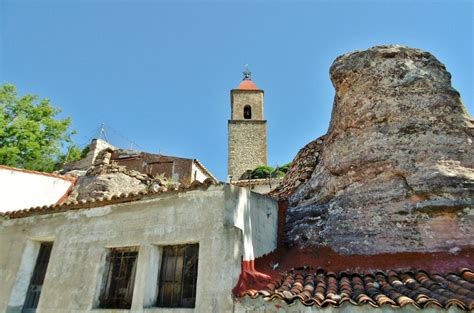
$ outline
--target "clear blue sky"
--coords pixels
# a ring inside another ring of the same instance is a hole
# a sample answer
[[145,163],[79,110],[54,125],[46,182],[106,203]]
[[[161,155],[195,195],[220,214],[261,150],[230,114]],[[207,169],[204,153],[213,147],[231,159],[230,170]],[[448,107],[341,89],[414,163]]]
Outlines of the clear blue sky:
[[469,112],[473,113],[473,1],[223,1],[94,1],[64,0],[50,1],[0,0],[0,83],[9,82],[17,86],[21,93],[31,93],[50,98],[53,104],[63,109],[63,116],[71,116],[76,130],[75,142],[83,146],[96,135],[101,122],[109,126],[109,136],[112,143],[125,148],[129,146],[125,138],[133,140],[141,150],[199,159],[222,180],[226,180],[227,164],[227,121],[230,115],[229,90],[239,85],[244,64],[249,63],[255,83],[265,91],[265,114],[268,121],[268,152],[270,165],[288,163],[303,145],[326,132],[330,117],[334,93],[328,74],[330,65],[337,56],[350,51],[365,49],[375,45],[396,43],[428,50],[444,63],[453,76],[453,85],[460,92]]

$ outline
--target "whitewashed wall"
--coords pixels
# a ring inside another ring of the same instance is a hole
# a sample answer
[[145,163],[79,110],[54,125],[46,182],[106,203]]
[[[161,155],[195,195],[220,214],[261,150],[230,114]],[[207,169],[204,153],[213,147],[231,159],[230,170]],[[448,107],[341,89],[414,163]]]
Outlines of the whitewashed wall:
[[[193,160],[192,167],[192,176],[191,181],[197,180],[201,182],[205,182],[203,181],[209,177],[202,171],[200,167],[199,168]],[[196,177],[196,179],[194,179],[194,174]]]
[[0,167],[0,212],[3,212],[39,206],[55,204],[59,200],[66,194],[69,188],[73,185],[72,181],[52,176],[48,176],[38,172],[27,171],[1,166]]
[[[159,195],[145,200],[85,209],[13,219],[0,219],[0,247],[9,253],[0,253],[0,312],[20,312],[26,295],[26,289],[33,270],[35,255],[40,241],[53,241],[53,247],[39,303],[38,313],[89,312],[136,312],[147,313],[170,312],[176,313],[189,312],[232,312],[234,308],[231,291],[238,281],[244,251],[243,246],[257,256],[272,249],[276,240],[276,225],[273,220],[277,213],[276,203],[270,199],[235,186],[221,185],[202,190]],[[160,246],[188,243],[199,243],[196,309],[177,309],[155,308],[158,275],[161,259]],[[109,310],[97,309],[99,293],[108,247],[139,246],[139,251],[136,277],[131,310]],[[240,225],[235,225],[238,218]],[[264,242],[251,242],[257,240]]]

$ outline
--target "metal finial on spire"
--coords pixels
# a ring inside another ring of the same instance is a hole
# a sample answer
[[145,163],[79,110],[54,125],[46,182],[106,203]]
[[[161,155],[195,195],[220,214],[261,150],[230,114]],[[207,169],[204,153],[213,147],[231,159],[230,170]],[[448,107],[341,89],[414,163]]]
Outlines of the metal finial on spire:
[[243,80],[251,80],[251,73],[248,67],[248,64],[245,64],[245,68],[243,74],[244,78],[243,76]]

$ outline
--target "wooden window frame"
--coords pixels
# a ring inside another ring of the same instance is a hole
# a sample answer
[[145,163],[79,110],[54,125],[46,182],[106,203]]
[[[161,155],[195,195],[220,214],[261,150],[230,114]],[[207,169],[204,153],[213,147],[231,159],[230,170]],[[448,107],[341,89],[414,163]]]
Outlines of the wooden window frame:
[[36,311],[40,298],[44,281],[46,275],[53,246],[53,242],[41,242],[38,254],[36,260],[35,265],[26,295],[24,303],[22,310],[22,313],[27,313],[36,312]]
[[162,246],[162,257],[160,273],[158,284],[158,293],[157,306],[169,308],[194,308],[196,303],[197,280],[198,272],[199,250],[199,244],[190,244]]
[[131,247],[110,248],[106,258],[106,267],[104,273],[104,280],[99,299],[99,308],[108,309],[130,309],[132,304],[133,294],[135,282],[136,270],[138,263],[139,246],[135,246]]

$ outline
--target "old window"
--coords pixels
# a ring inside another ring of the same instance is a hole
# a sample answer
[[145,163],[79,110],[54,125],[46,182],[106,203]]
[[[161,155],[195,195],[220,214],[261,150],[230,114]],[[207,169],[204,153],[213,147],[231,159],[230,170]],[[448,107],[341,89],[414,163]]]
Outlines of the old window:
[[45,242],[41,243],[38,255],[32,277],[31,278],[24,305],[22,311],[23,313],[36,312],[46,272],[50,257],[53,244],[52,242]]
[[251,119],[252,117],[252,110],[250,105],[246,105],[244,108],[244,119]]
[[110,249],[106,259],[106,266],[103,286],[100,297],[100,308],[130,309],[132,300],[138,252],[138,247],[128,247],[126,248],[116,248]]
[[158,307],[195,307],[198,258],[198,244],[191,244],[189,245],[167,246],[163,247],[163,254],[161,271],[159,284]]

